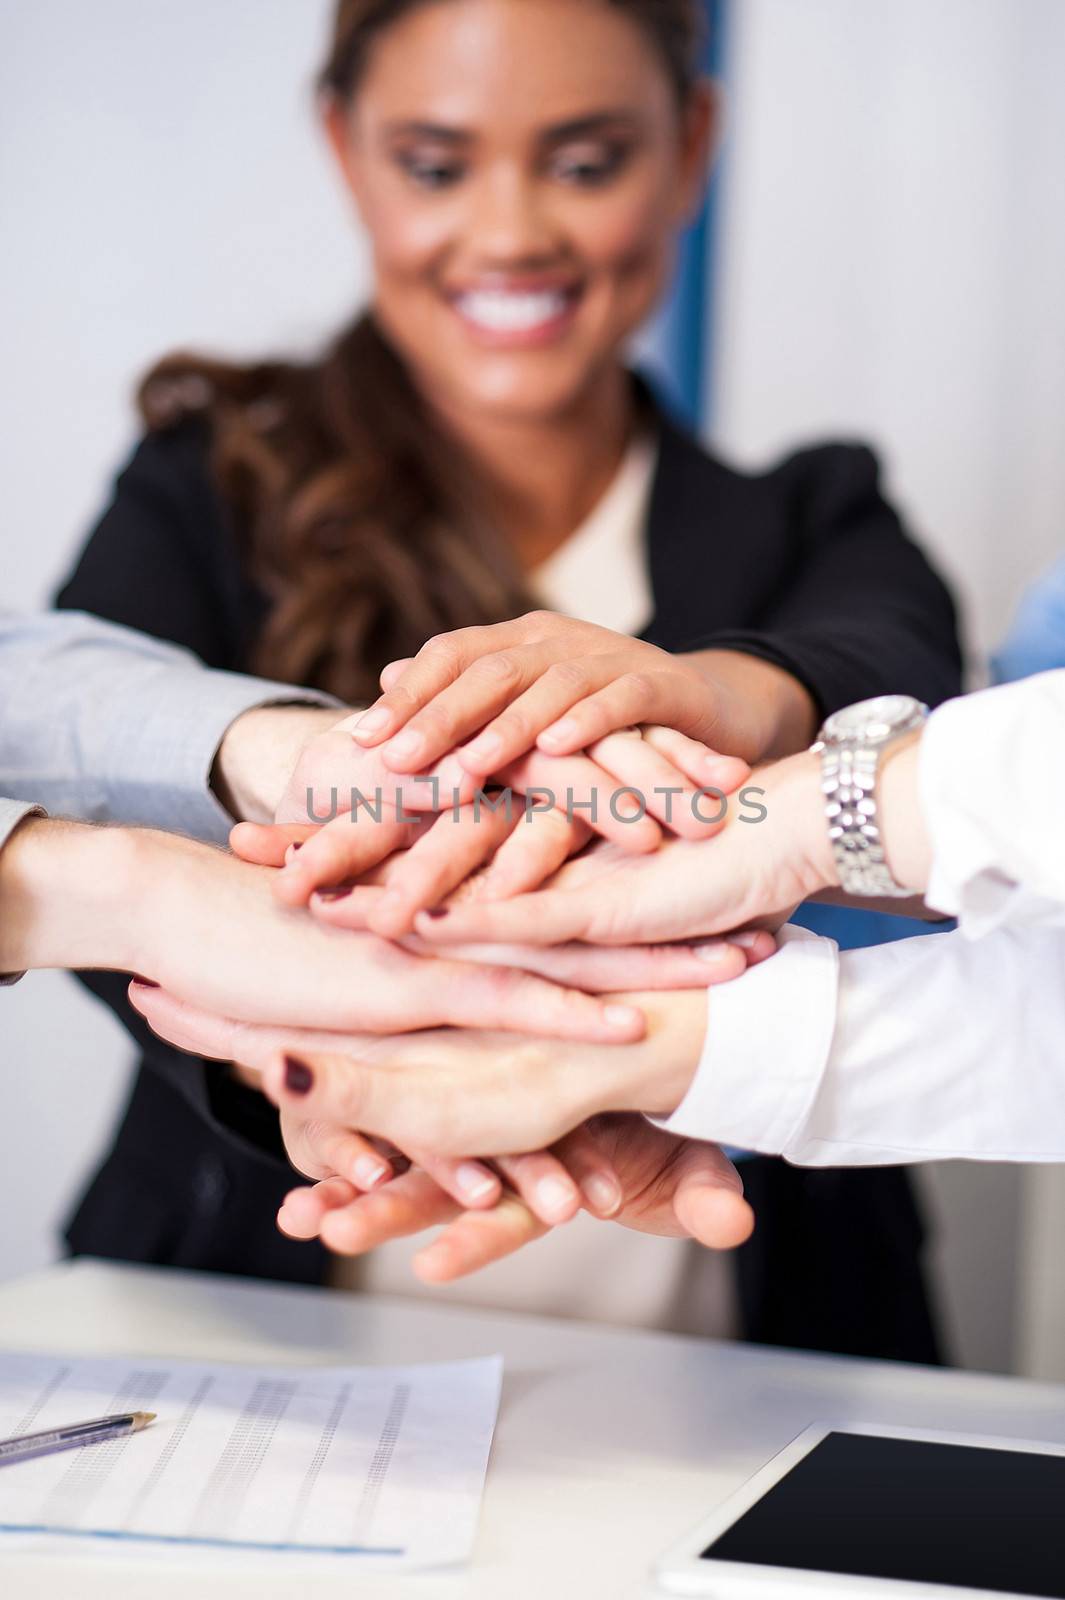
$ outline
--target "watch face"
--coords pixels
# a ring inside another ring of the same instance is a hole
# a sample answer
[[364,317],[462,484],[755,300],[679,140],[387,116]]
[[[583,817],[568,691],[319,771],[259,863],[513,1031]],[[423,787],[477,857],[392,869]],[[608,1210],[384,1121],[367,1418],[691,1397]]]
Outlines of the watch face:
[[883,695],[840,709],[826,720],[822,733],[823,738],[833,742],[851,740],[873,743],[887,739],[919,721],[926,713],[926,708],[914,698],[904,695]]

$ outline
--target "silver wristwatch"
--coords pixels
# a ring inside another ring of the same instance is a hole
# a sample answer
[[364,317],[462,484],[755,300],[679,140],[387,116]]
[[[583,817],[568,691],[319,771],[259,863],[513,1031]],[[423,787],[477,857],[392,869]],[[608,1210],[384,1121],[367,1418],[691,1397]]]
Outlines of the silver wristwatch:
[[909,897],[913,892],[897,884],[888,866],[878,824],[877,781],[885,756],[901,741],[906,740],[920,729],[928,715],[928,706],[905,695],[884,695],[843,708],[827,718],[812,749],[821,753],[822,781],[829,834],[840,884],[846,894],[858,897]]

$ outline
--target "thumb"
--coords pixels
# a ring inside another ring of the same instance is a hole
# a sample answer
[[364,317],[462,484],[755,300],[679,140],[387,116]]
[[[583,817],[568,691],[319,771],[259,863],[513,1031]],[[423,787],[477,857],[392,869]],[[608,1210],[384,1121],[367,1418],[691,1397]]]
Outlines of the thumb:
[[320,831],[317,826],[292,824],[272,825],[243,822],[235,824],[230,833],[229,842],[232,852],[243,860],[257,865],[280,867],[284,865],[290,845],[303,842]]
[[754,1228],[754,1213],[743,1196],[742,1182],[736,1169],[716,1146],[689,1140],[677,1163],[678,1182],[674,1200],[674,1211],[678,1221],[689,1235],[708,1248],[723,1250],[736,1248],[749,1238]]

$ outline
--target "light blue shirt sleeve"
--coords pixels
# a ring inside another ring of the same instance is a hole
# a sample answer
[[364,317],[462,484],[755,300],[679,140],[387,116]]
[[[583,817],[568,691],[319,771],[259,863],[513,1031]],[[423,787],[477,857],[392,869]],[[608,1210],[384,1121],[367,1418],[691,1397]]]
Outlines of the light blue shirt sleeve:
[[336,705],[329,696],[240,675],[208,670],[189,652],[80,613],[56,613],[22,617],[0,616],[0,795],[83,819],[149,825],[223,843],[233,820],[209,790],[210,771],[226,729],[243,713],[259,705],[293,703]]

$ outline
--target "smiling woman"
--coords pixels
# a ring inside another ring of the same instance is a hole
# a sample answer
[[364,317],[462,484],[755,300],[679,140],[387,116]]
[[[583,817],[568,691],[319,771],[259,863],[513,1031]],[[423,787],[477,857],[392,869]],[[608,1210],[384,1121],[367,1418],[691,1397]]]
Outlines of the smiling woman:
[[573,4],[571,0],[466,0],[460,5],[422,5],[367,44],[362,78],[333,73],[327,122],[335,151],[374,244],[376,316],[395,349],[417,364],[421,384],[444,420],[461,417],[461,427],[500,427],[589,408],[614,420],[600,447],[600,469],[610,476],[629,425],[630,405],[616,352],[652,309],[667,280],[677,227],[696,203],[705,172],[712,97],[692,80],[696,9],[687,5]]
[[267,362],[248,369],[181,353],[159,363],[142,384],[141,405],[150,428],[165,431],[184,418],[209,417],[215,480],[239,513],[255,578],[275,600],[255,643],[254,660],[283,678],[320,680],[349,702],[372,699],[383,664],[414,652],[434,632],[515,616],[536,598],[531,571],[559,548],[601,500],[637,427],[642,407],[618,355],[665,289],[679,228],[699,199],[708,161],[714,93],[696,78],[701,16],[698,0],[342,0],[320,86],[323,129],[373,248],[373,315],[358,318],[319,365]]
[[[506,662],[480,663],[493,624],[506,625],[519,685],[655,680],[663,716],[614,720],[682,725],[701,740],[727,727],[731,749],[750,759],[801,747],[821,713],[887,689],[934,702],[958,688],[958,656],[950,598],[881,495],[874,458],[860,447],[832,445],[800,453],[762,476],[734,472],[677,429],[626,365],[628,342],[665,291],[681,228],[699,201],[715,130],[715,90],[697,78],[702,10],[697,0],[341,0],[320,85],[323,131],[373,252],[372,306],[318,359],[238,365],[195,355],[171,355],[146,378],[140,395],[148,431],[61,600],[180,641],[211,663],[319,686],[356,705],[376,696],[381,670],[455,628],[467,633],[427,654],[431,679],[448,652],[483,685],[515,687]],[[803,1346],[926,1359],[936,1354],[918,1261],[919,1227],[903,1172],[795,1176],[779,1163],[750,1161],[744,1171],[760,1223],[735,1279],[721,1267],[711,1295],[691,1290],[690,1257],[659,1242],[638,1257],[611,1236],[582,1239],[577,1223],[539,1248],[545,1268],[510,1275],[528,1306],[725,1331]],[[145,1067],[117,1145],[70,1231],[77,1250],[294,1278],[325,1275],[323,1254],[275,1241],[268,1219],[281,1168],[264,1163],[260,1130],[223,1085],[215,1097],[219,1126],[193,1124],[153,1066],[162,1051],[103,980],[94,980],[146,1044]],[[224,1196],[261,1197],[262,1232],[228,1223]],[[143,1151],[160,1151],[146,1207]]]

